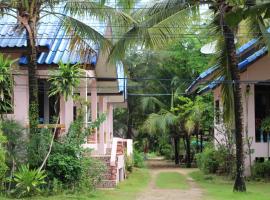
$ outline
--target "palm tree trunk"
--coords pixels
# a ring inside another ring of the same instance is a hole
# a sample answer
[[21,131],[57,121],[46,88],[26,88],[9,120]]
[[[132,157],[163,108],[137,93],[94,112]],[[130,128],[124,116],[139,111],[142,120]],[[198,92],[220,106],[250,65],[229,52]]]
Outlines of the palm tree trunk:
[[28,19],[24,20],[23,18],[23,22],[26,29],[27,35],[27,46],[29,50],[28,59],[28,74],[29,94],[29,125],[30,137],[37,132],[37,126],[39,122],[38,120],[39,118],[38,94],[38,80],[36,76],[37,62],[37,51],[36,42],[35,37],[36,39],[35,23]]
[[[203,131],[201,131],[200,134],[200,152],[204,151],[203,150]],[[210,131],[209,132],[210,134]]]
[[185,133],[186,145],[186,167],[189,168],[191,167],[191,157],[190,142],[190,137],[188,133]]
[[199,131],[200,131],[198,126],[196,125],[195,131],[196,135],[196,153],[199,153]]
[[175,164],[178,165],[180,164],[179,155],[179,139],[181,139],[177,136],[175,136],[174,139],[174,147],[175,151],[174,149],[175,155]]
[[[221,20],[221,25],[223,28],[223,34],[225,38],[226,52],[227,50],[228,67],[233,82],[232,89],[233,93],[234,109],[234,121],[235,131],[236,153],[236,177],[234,186],[233,190],[242,192],[246,191],[246,187],[244,179],[244,166],[243,143],[243,127],[242,118],[243,112],[241,98],[240,75],[237,63],[236,49],[234,41],[234,33],[231,29],[225,22],[224,20]],[[221,12],[221,18],[224,19],[225,12],[227,11],[227,6],[223,0],[220,8]]]
[[133,116],[132,112],[133,112],[131,101],[130,102],[129,100],[131,100],[130,97],[127,104],[128,109],[128,113],[127,128],[127,139],[132,139],[133,137],[133,129],[132,131],[133,126],[132,128],[133,122]]

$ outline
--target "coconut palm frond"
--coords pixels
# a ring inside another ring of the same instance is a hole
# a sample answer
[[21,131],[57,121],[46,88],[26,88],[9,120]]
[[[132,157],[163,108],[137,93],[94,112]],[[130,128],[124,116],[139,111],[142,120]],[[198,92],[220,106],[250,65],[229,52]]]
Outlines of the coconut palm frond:
[[188,119],[185,123],[184,125],[185,129],[189,135],[194,131],[195,127],[195,123],[192,119]]
[[179,121],[179,117],[171,112],[163,110],[165,111],[163,114],[164,119],[168,127],[169,126],[176,125]]
[[140,39],[139,32],[139,27],[138,29],[137,24],[134,23],[133,27],[131,28],[126,32],[118,38],[117,42],[114,44],[110,52],[109,59],[110,62],[112,62],[116,61],[125,57],[125,53],[127,49],[128,49],[134,44],[140,45],[143,42],[139,42],[139,37]]
[[113,17],[113,21],[117,23],[119,26],[122,25],[129,25],[134,22],[134,20],[131,16],[120,10],[109,6],[103,5],[98,2],[83,0],[85,1],[80,1],[68,0],[65,6],[65,11],[70,13],[71,16],[89,16],[98,18],[102,20],[107,20]]
[[258,21],[259,27],[262,35],[263,37],[264,42],[265,42],[268,47],[269,50],[270,48],[270,34],[267,30],[267,28],[261,16],[260,18],[259,16]]
[[166,104],[165,104],[158,99],[159,98],[153,97],[145,97],[141,99],[142,109],[145,111],[156,111],[157,109],[166,108]]
[[148,132],[153,134],[159,132],[165,132],[167,131],[167,127],[166,122],[164,119],[163,115],[158,114],[154,113],[150,114],[144,123],[143,128],[148,131]]
[[[100,33],[90,26],[86,24],[81,21],[74,18],[66,15],[62,15],[63,24],[67,31],[72,37],[71,38],[71,43],[75,46],[79,44],[83,41],[88,41],[99,45],[102,51],[103,50],[108,51],[111,47],[111,43],[109,39],[106,38]],[[83,51],[86,49],[80,49]]]
[[152,16],[158,14],[161,16],[162,15],[165,17],[162,19],[166,19],[165,15],[166,16],[170,16],[186,7],[187,7],[186,1],[172,0],[164,0],[162,1],[153,1],[149,6],[148,5],[149,9],[142,9],[136,10],[133,14],[134,17],[137,18],[144,18],[147,16]]
[[193,17],[194,20],[194,14],[195,6],[189,7],[185,4],[176,0],[166,0],[165,2],[157,3],[150,9],[143,9],[135,12],[133,16],[138,21],[133,23],[129,30],[122,34],[119,40],[115,43],[110,55],[110,59],[116,59],[123,58],[128,47],[133,44],[138,43],[147,48],[156,48],[162,46],[166,44],[177,37],[178,37],[179,33],[183,33],[187,30],[189,25],[190,25]]
[[220,37],[218,41],[220,41],[218,43],[219,49],[218,62],[217,62],[220,69],[220,73],[223,77],[223,82],[221,85],[222,100],[223,110],[223,114],[224,122],[230,125],[233,121],[234,111],[234,102],[232,79],[231,74],[228,67],[229,63],[228,63],[226,47],[225,46],[225,42],[223,37]]

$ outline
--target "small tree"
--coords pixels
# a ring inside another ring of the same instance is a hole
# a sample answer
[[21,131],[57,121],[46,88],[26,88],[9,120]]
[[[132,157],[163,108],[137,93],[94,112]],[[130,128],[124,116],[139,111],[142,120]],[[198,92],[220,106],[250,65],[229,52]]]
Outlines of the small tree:
[[[63,96],[65,101],[66,101],[72,96],[73,92],[73,88],[75,88],[79,86],[80,82],[80,77],[82,73],[82,70],[80,69],[78,64],[74,65],[69,64],[59,63],[59,68],[56,70],[52,71],[50,75],[51,77],[48,79],[51,84],[49,95],[50,96],[58,95],[57,101],[59,101],[59,96]],[[40,166],[39,170],[43,170],[42,169],[45,165],[51,152],[53,143],[56,133],[57,129],[57,125],[59,122],[60,116],[58,112],[58,116],[57,119],[52,138],[50,144],[48,152],[46,156],[43,161],[42,165]],[[56,101],[55,106],[57,103]]]

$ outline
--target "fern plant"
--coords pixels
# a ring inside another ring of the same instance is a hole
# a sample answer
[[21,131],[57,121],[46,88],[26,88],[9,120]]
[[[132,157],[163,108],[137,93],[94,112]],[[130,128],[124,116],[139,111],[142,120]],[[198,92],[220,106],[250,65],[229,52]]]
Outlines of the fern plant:
[[40,187],[46,183],[44,179],[46,178],[46,175],[44,170],[40,171],[36,169],[31,169],[30,170],[29,165],[22,165],[19,169],[19,171],[15,173],[14,174],[14,179],[13,179],[16,185],[15,188],[14,193],[19,197],[27,197],[40,193],[41,191]]

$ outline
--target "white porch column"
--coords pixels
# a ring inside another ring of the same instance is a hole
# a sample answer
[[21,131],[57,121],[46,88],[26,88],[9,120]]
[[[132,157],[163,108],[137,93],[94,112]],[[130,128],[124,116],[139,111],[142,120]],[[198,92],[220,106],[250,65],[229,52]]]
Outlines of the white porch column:
[[[98,149],[100,154],[104,154],[106,153],[105,142],[105,138],[106,124],[106,120],[100,125],[99,130],[99,138]],[[106,97],[99,97],[99,113],[100,115],[104,113],[106,116],[107,110],[107,101]]]
[[[91,121],[96,121],[97,117],[97,110],[98,110],[97,106],[98,102],[97,95],[97,85],[96,80],[92,80],[91,87]],[[93,135],[93,139],[96,144],[98,142],[97,137],[97,129],[95,129]]]
[[61,96],[60,99],[60,124],[64,124],[65,126],[65,132],[67,133],[68,130],[70,125],[73,121],[73,100],[70,96],[66,102],[63,96]]
[[108,140],[111,144],[113,136],[113,105],[111,102],[108,106],[108,132],[107,137],[108,135]]
[[[80,93],[80,97],[86,101],[87,103],[88,99],[88,87],[87,89],[88,78],[85,78],[85,79],[81,81]],[[87,126],[88,120],[88,108],[87,104],[83,105],[83,108],[84,106],[83,110],[85,114],[84,118],[85,126]]]
[[45,124],[49,124],[50,121],[49,116],[50,112],[49,107],[49,94],[48,89],[49,91],[49,85],[47,81],[45,81],[45,89],[43,98],[44,98],[44,122]]

